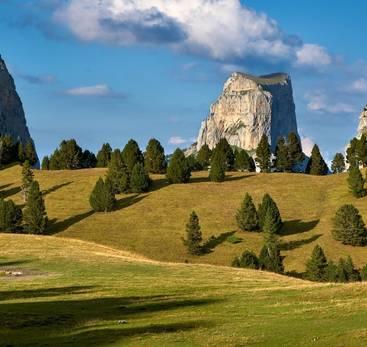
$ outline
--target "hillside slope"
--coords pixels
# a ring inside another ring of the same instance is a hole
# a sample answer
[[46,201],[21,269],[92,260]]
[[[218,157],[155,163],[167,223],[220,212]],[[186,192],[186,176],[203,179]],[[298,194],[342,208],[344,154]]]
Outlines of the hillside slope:
[[[358,283],[345,285],[312,283],[265,272],[207,265],[171,264],[150,261],[126,252],[112,249],[96,244],[61,237],[0,234],[0,345],[9,346],[105,346],[241,346],[245,345],[264,346],[359,346],[367,344],[367,330],[365,324],[367,317],[366,283]],[[16,277],[4,276],[5,270],[20,271],[23,275]]]
[[[234,215],[246,192],[252,193],[256,203],[260,202],[262,195],[267,192],[271,194],[279,206],[285,225],[282,238],[286,270],[303,271],[306,260],[317,243],[325,249],[327,256],[337,260],[341,256],[351,254],[357,266],[362,266],[367,260],[367,247],[349,247],[333,240],[331,236],[331,221],[336,210],[342,203],[353,203],[358,207],[367,222],[367,197],[357,200],[348,193],[345,174],[323,177],[294,174],[258,174],[232,173],[225,183],[213,183],[208,181],[206,172],[194,173],[191,184],[177,185],[167,185],[164,176],[154,176],[154,189],[150,193],[139,195],[120,195],[117,211],[107,214],[95,214],[91,212],[89,204],[89,195],[98,177],[105,174],[104,168],[75,171],[36,171],[36,176],[46,193],[45,197],[48,214],[52,224],[50,229],[55,236],[81,239],[140,254],[152,259],[179,262],[185,261],[224,265],[229,265],[233,258],[245,249],[259,250],[262,244],[262,233],[251,233],[237,232],[236,235],[244,240],[236,245],[225,241],[227,236],[236,230]],[[216,245],[212,253],[197,258],[188,256],[181,240],[185,233],[185,224],[192,209],[198,213],[205,237],[217,236]],[[20,180],[20,168],[16,166],[0,171],[1,193],[3,197],[12,198],[21,203],[21,197],[19,192]]]

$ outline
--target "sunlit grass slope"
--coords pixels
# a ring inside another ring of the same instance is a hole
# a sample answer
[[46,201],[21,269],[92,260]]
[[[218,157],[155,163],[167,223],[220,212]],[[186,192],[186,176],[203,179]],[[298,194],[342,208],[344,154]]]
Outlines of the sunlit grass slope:
[[367,344],[367,308],[366,283],[340,285],[318,284],[264,272],[207,265],[180,264],[153,262],[126,252],[78,240],[49,236],[13,235],[1,234],[0,239],[0,274],[5,270],[22,271],[23,277],[0,277],[0,346],[174,346],[362,346]]
[[[283,252],[287,271],[303,271],[306,260],[317,242],[325,249],[327,255],[335,260],[350,253],[357,266],[361,266],[367,262],[367,247],[349,247],[333,240],[331,236],[332,218],[337,208],[344,203],[353,203],[358,207],[367,221],[367,198],[354,199],[348,191],[345,174],[324,177],[295,174],[262,174],[230,173],[227,181],[223,183],[213,183],[208,181],[206,172],[194,173],[191,184],[167,185],[164,176],[154,176],[153,191],[140,195],[120,195],[117,211],[106,214],[95,214],[91,212],[89,204],[89,195],[98,177],[105,174],[104,168],[76,171],[36,171],[35,175],[45,193],[47,211],[52,223],[50,229],[55,236],[81,239],[140,254],[152,259],[177,262],[194,262],[229,265],[235,255],[239,255],[245,249],[259,250],[262,244],[262,233],[236,232],[236,236],[243,239],[242,243],[232,244],[226,241],[226,236],[236,231],[234,215],[246,192],[252,194],[256,203],[259,203],[264,193],[270,193],[279,206],[285,225],[281,238],[283,243]],[[197,258],[188,256],[181,240],[185,233],[185,224],[192,209],[198,213],[205,237],[216,236],[215,246],[212,253]],[[20,185],[20,168],[16,166],[0,171],[1,193],[3,197],[15,199],[21,204]]]

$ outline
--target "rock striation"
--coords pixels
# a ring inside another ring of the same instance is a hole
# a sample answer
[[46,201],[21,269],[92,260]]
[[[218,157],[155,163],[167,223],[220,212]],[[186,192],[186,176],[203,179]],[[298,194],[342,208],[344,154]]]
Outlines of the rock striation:
[[366,105],[360,115],[359,120],[358,133],[357,137],[359,138],[363,135],[361,134],[367,134],[367,105]]
[[215,103],[211,105],[209,116],[202,122],[196,145],[196,152],[206,143],[211,149],[218,143],[221,138],[226,138],[230,145],[236,146],[249,151],[256,149],[263,134],[267,134],[273,150],[278,138],[282,136],[286,136],[291,132],[298,134],[294,100],[290,75],[279,73],[258,77],[242,73],[234,72],[225,84],[222,93]]
[[25,144],[30,141],[33,141],[30,135],[27,125],[22,103],[16,89],[14,81],[8,70],[4,61],[0,55],[0,135],[11,135],[16,140]]

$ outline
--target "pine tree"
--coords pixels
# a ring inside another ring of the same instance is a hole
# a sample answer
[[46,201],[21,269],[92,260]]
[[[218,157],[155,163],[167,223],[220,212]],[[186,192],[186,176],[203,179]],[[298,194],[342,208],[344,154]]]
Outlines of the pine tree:
[[192,154],[187,157],[186,158],[187,163],[190,168],[191,171],[197,171],[201,170],[201,167],[197,160],[197,159],[194,154]]
[[356,144],[355,152],[356,154],[357,160],[364,168],[367,164],[367,138],[366,134],[362,134],[361,137]]
[[271,208],[267,208],[262,228],[263,230],[265,239],[267,238],[271,239],[275,237],[272,236],[278,234],[280,229],[279,224],[279,216],[275,210]]
[[24,150],[24,160],[28,160],[31,166],[34,166],[37,162],[37,156],[35,148],[33,141],[30,141],[25,145]]
[[313,250],[312,253],[311,258],[307,261],[306,266],[306,278],[312,281],[325,281],[328,279],[327,276],[327,272],[328,264],[327,259],[322,248],[318,245],[316,245]]
[[191,170],[188,164],[184,154],[182,150],[180,149],[176,149],[172,156],[167,169],[167,176],[169,183],[188,183],[190,179],[191,175]]
[[81,168],[95,168],[97,164],[97,160],[95,154],[89,151],[90,150],[85,150],[82,155],[81,164]]
[[133,168],[130,181],[131,191],[135,193],[140,193],[148,191],[151,183],[151,181],[148,174],[145,169],[145,168],[141,163],[137,163]]
[[211,158],[212,152],[207,144],[204,144],[200,149],[197,155],[197,160],[202,169],[207,169],[210,164],[210,160]]
[[29,189],[28,196],[25,209],[23,214],[24,224],[25,231],[31,234],[45,234],[47,226],[48,220],[45,207],[44,201],[37,181],[33,181]]
[[357,145],[359,140],[357,138],[353,138],[350,143],[348,147],[346,152],[347,152],[346,158],[348,163],[349,163],[350,167],[357,166],[359,166],[359,163],[357,157],[356,151]]
[[348,282],[353,282],[360,281],[360,276],[359,272],[355,267],[353,263],[352,258],[349,256],[348,256],[344,263],[344,269],[346,276]]
[[147,146],[146,151],[144,154],[145,165],[148,171],[149,172],[157,174],[160,173],[165,173],[167,168],[167,164],[163,147],[159,141],[155,139],[150,139]]
[[360,271],[360,276],[362,281],[367,281],[367,264],[365,265],[364,265],[362,269]]
[[233,267],[237,267],[253,269],[259,269],[260,267],[259,260],[254,252],[246,250],[240,257],[237,257],[233,260],[232,265]]
[[0,137],[0,164],[5,165],[14,162],[18,160],[17,146],[14,142],[12,137],[8,135],[4,135]]
[[131,138],[125,146],[121,154],[122,155],[122,159],[127,168],[130,175],[134,167],[137,163],[140,163],[144,165],[144,158],[142,153],[136,141],[132,139]]
[[256,159],[255,159],[258,164],[260,168],[261,172],[269,172],[270,170],[270,160],[271,154],[270,147],[267,135],[265,134],[264,133],[260,141],[256,150]]
[[114,193],[112,187],[112,185],[108,178],[104,182],[102,178],[99,178],[92,192],[91,193],[89,201],[92,208],[95,212],[109,212],[113,210],[116,201]]
[[26,160],[23,165],[22,170],[22,186],[21,186],[23,198],[24,202],[26,202],[28,198],[30,187],[34,180],[34,175],[30,164],[28,160]]
[[336,276],[337,282],[344,283],[345,283],[348,281],[347,276],[345,269],[345,260],[342,258],[340,258],[338,262],[336,273]]
[[367,231],[365,225],[361,216],[357,208],[352,205],[347,204],[340,207],[337,211],[333,221],[333,228],[332,232],[335,239],[341,242],[346,245],[359,246],[363,246],[367,244]]
[[278,273],[284,273],[283,257],[281,256],[280,252],[280,248],[278,243],[268,243],[263,246],[260,252],[259,256],[259,260],[260,268],[267,271]]
[[272,218],[274,221],[276,232],[278,234],[281,229],[283,224],[279,210],[275,202],[271,197],[269,194],[265,194],[262,200],[261,204],[259,204],[258,211],[259,222],[259,226],[263,229],[266,215],[267,212],[270,208],[271,212]]
[[49,170],[50,168],[50,161],[48,156],[45,156],[42,161],[42,165],[41,166],[42,170]]
[[107,167],[110,160],[111,159],[112,149],[109,143],[104,143],[102,146],[102,147],[98,153],[97,154],[97,162],[96,166],[99,167],[104,168],[102,167]]
[[290,164],[292,168],[296,165],[302,163],[305,158],[304,154],[302,150],[302,146],[299,137],[293,132],[289,133],[287,140],[288,154],[288,155],[290,162]]
[[326,269],[326,272],[325,277],[328,282],[337,282],[337,267],[333,261],[331,260],[330,260]]
[[19,142],[18,147],[18,160],[22,163],[24,162],[26,158],[25,157],[24,147],[22,142]]
[[245,231],[253,231],[258,229],[259,225],[257,212],[251,196],[247,193],[246,193],[245,197],[242,203],[240,208],[237,212],[236,217],[237,224],[240,230]]
[[130,175],[122,159],[120,150],[116,149],[111,155],[111,159],[108,165],[107,178],[111,182],[113,193],[117,194],[124,193],[128,192],[130,188]]
[[364,188],[364,184],[365,182],[358,166],[352,166],[349,168],[349,172],[347,182],[348,180],[349,189],[353,195],[355,197],[360,198],[366,195],[366,191]]
[[281,172],[287,172],[291,171],[292,165],[291,161],[289,157],[289,150],[285,140],[283,137],[280,137],[277,142],[275,153],[274,168],[275,166],[276,171]]
[[202,247],[201,245],[202,239],[202,235],[201,228],[199,223],[199,219],[196,213],[193,211],[190,216],[188,223],[186,225],[186,239],[182,240],[187,248],[189,253],[193,255],[200,255],[202,251]]
[[50,170],[64,170],[66,169],[71,170],[78,169],[82,168],[82,164],[83,152],[82,148],[78,145],[75,139],[71,139],[69,140],[63,140],[60,144],[58,149],[56,149],[50,158]]
[[227,140],[228,139],[222,138],[220,140],[214,149],[212,154],[212,158],[216,155],[218,159],[220,158],[225,161],[224,165],[226,166],[225,171],[232,169],[233,169],[235,160],[234,152],[233,151]]
[[331,168],[334,174],[336,174],[341,173],[345,171],[345,159],[343,154],[341,153],[336,153],[332,162]]
[[327,175],[328,173],[328,169],[327,165],[322,157],[318,146],[315,144],[312,150],[310,159],[309,160],[307,164],[306,171],[306,173],[313,175]]
[[222,160],[222,155],[217,152],[213,155],[211,162],[211,165],[209,173],[209,177],[212,182],[222,182],[225,180],[225,176],[226,166],[225,161]]
[[7,200],[1,199],[0,200],[0,231],[5,232],[14,232],[19,230],[22,219],[22,210],[11,200],[5,201]]

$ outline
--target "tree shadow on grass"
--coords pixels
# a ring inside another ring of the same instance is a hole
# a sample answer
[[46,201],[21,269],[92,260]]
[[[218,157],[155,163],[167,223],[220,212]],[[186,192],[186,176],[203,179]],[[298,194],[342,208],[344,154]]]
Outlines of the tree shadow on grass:
[[[22,260],[6,261],[2,261],[0,258],[0,269],[1,267],[14,266],[22,265],[24,264],[29,263],[32,261],[28,259],[26,260]],[[1,299],[1,295],[0,297]]]
[[7,184],[0,186],[0,190],[2,190],[9,187],[13,185],[14,184],[11,183]]
[[22,191],[20,187],[14,187],[7,190],[4,190],[0,191],[0,198],[5,199],[14,195]]
[[232,232],[224,232],[217,236],[212,236],[203,244],[202,249],[202,254],[207,254],[213,252],[216,247],[226,241],[226,239],[230,236],[234,235],[235,231],[230,231]]
[[310,238],[299,240],[295,240],[287,242],[281,242],[280,247],[280,249],[284,251],[289,250],[293,250],[297,248],[301,247],[304,245],[309,244],[315,241],[320,237],[322,236],[321,234],[317,234],[310,237]]
[[147,194],[143,195],[136,194],[129,196],[123,198],[116,201],[116,205],[114,210],[120,210],[124,208],[126,208],[135,204],[141,201],[148,196]]
[[70,182],[67,182],[60,184],[54,186],[46,190],[42,191],[42,195],[44,195],[44,196],[56,191],[60,189],[73,183],[73,181],[68,181]]
[[[196,329],[209,323],[197,320],[188,322],[189,321],[172,322],[172,319],[180,321],[182,309],[189,308],[192,313],[198,307],[212,304],[221,300],[211,298],[191,299],[169,296],[135,297],[110,297],[102,298],[70,300],[19,302],[1,303],[0,308],[0,318],[2,325],[8,332],[3,342],[14,345],[27,344],[36,342],[40,345],[47,344],[51,346],[60,345],[68,341],[77,345],[95,346],[104,344],[111,339],[120,339],[145,334],[159,334]],[[170,323],[162,323],[161,312],[176,311],[176,315],[171,313]],[[30,329],[37,329],[37,335],[24,333]],[[109,325],[116,324],[112,329],[104,328],[103,324]],[[122,319],[127,324],[118,324]],[[89,328],[86,332],[83,328],[84,325]],[[72,286],[65,290],[74,290]],[[33,295],[37,297],[37,289]],[[40,288],[39,293],[45,293]],[[138,320],[140,326],[136,326]]]
[[57,221],[57,219],[51,220],[49,221],[48,230],[48,234],[50,235],[58,233],[64,231],[73,225],[91,216],[95,213],[92,209],[91,211],[90,211],[72,216],[66,219],[61,221]]
[[319,220],[315,220],[307,222],[304,222],[300,220],[290,220],[284,222],[282,230],[280,231],[280,235],[284,236],[303,233],[306,232],[313,230],[317,225],[319,222]]

